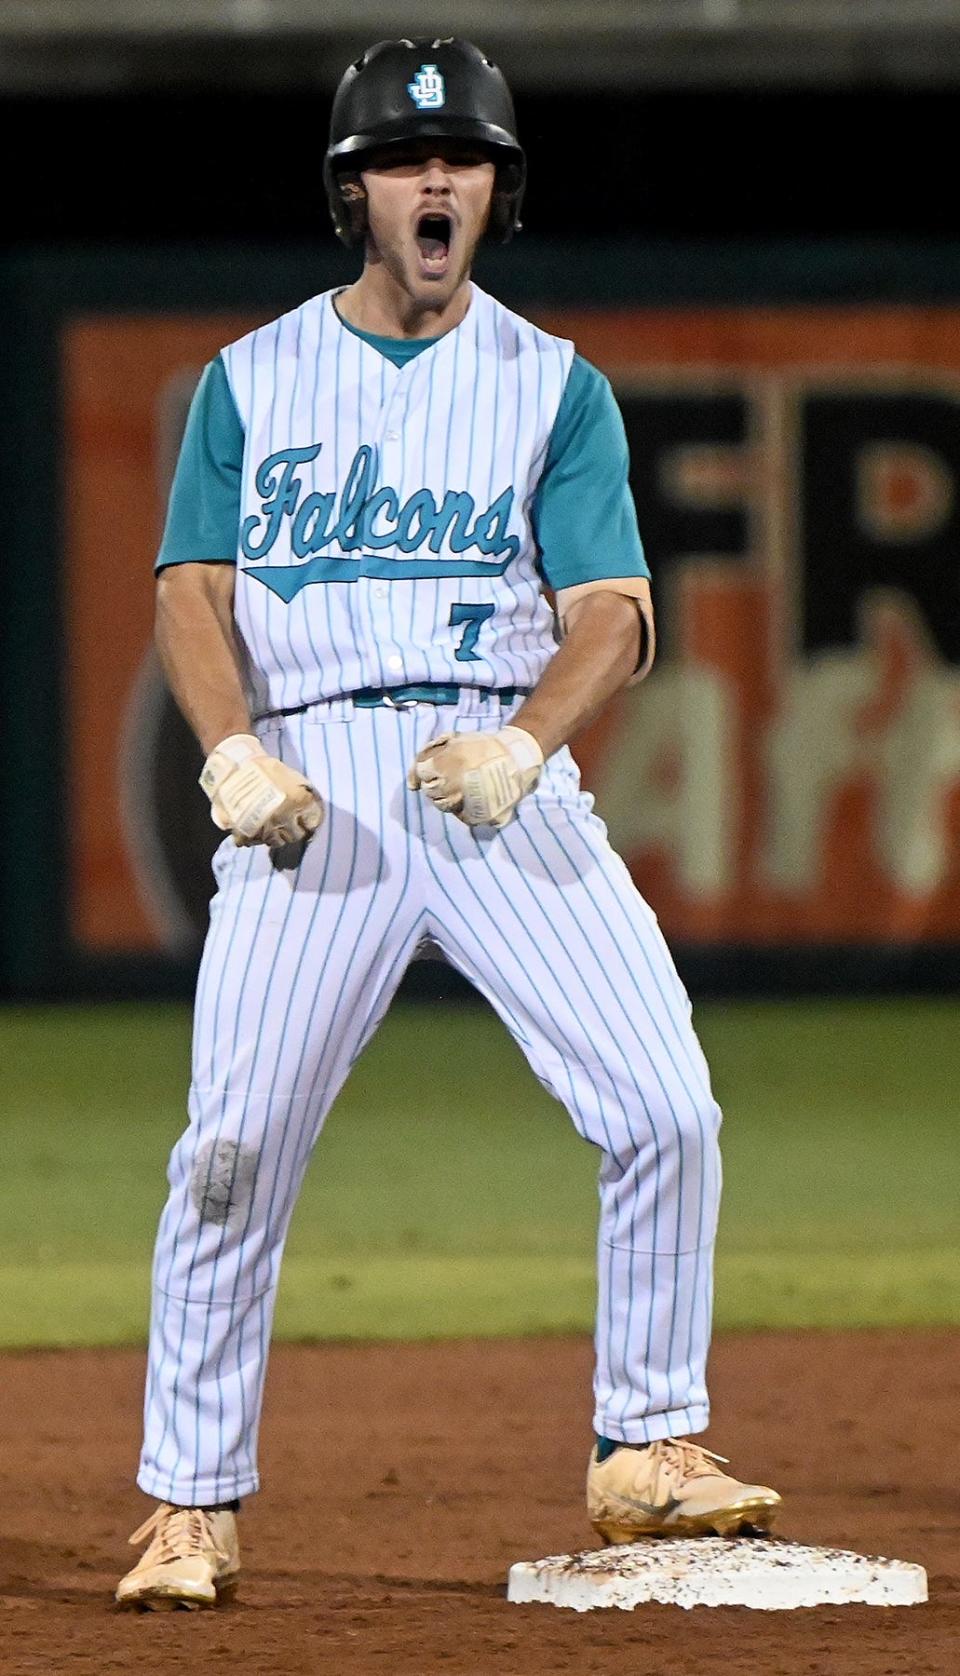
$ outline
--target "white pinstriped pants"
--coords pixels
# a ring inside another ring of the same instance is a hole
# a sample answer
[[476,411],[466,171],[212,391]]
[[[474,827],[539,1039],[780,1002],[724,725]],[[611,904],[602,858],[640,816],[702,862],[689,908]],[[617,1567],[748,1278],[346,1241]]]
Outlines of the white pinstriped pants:
[[260,730],[268,749],[303,768],[327,804],[327,818],[295,871],[276,870],[266,849],[222,845],[214,862],[218,886],[197,986],[189,1125],[170,1156],[170,1192],[157,1234],[143,1452],[137,1481],[148,1494],[180,1504],[209,1503],[246,1495],[258,1488],[256,1447],[275,1294],[284,1241],[308,1156],[337,1092],[382,1017],[418,943],[429,936],[495,1007],[543,1084],[566,1106],[579,1133],[601,1150],[594,1426],[601,1435],[632,1442],[705,1430],[709,1418],[705,1374],[712,1306],[712,1262],[720,1187],[717,1108],[685,994],[653,915],[609,844],[565,748],[549,760],[538,788],[503,831],[469,829],[405,788],[405,772],[417,750],[440,730],[494,730],[510,718],[497,701],[465,690],[458,708],[358,709],[339,699]]

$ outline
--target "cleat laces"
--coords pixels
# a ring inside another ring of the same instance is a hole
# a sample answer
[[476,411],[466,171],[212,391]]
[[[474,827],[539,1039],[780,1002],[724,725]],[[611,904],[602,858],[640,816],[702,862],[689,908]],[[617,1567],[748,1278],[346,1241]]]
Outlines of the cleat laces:
[[208,1557],[212,1554],[219,1561],[226,1562],[229,1557],[216,1542],[209,1514],[198,1508],[174,1508],[167,1504],[161,1504],[129,1538],[129,1544],[135,1545],[153,1538],[142,1558],[139,1566],[166,1564],[184,1558],[196,1556]]
[[712,1463],[729,1464],[727,1458],[689,1440],[669,1439],[655,1440],[644,1453],[656,1461],[658,1469],[663,1468],[676,1475],[681,1482],[700,1476],[718,1476]]

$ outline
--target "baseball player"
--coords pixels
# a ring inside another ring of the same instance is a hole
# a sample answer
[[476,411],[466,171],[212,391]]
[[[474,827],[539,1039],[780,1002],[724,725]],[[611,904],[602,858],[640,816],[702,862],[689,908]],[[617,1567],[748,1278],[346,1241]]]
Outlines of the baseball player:
[[[236,1510],[258,1488],[257,1437],[279,1262],[303,1172],[332,1101],[387,1008],[408,963],[424,948],[437,950],[487,998],[601,1161],[594,1443],[588,1469],[588,1515],[603,1541],[768,1528],[780,1497],[726,1475],[720,1459],[690,1440],[709,1423],[705,1377],[720,1176],[717,1109],[687,998],[657,925],[582,790],[567,743],[621,686],[646,674],[655,648],[649,581],[628,486],[624,427],[607,381],[573,350],[487,296],[469,277],[479,239],[508,240],[517,228],[526,170],[506,81],[480,49],[460,39],[379,42],[347,69],[335,96],[324,176],[336,234],[365,258],[356,284],[320,295],[227,347],[204,369],[186,427],[159,556],[157,641],[169,683],[206,756],[200,780],[223,838],[196,996],[189,1125],[173,1151],[155,1255],[144,1439],[138,1484],[160,1504],[132,1539],[146,1550],[116,1591],[122,1604],[211,1606],[234,1589],[239,1572]],[[410,1069],[457,1099],[455,1071],[425,1054]]]

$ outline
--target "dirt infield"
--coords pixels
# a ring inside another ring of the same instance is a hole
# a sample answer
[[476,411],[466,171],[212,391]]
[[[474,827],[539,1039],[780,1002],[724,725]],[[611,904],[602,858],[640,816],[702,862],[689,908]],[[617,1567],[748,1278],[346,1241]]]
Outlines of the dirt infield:
[[787,1498],[781,1535],[920,1562],[930,1573],[930,1605],[898,1609],[847,1607],[781,1613],[653,1607],[586,1614],[505,1603],[505,1577],[512,1561],[594,1545],[582,1509],[582,1477],[589,1440],[590,1345],[581,1340],[441,1343],[437,1345],[276,1347],[271,1365],[262,1440],[263,1491],[243,1512],[245,1577],[239,1602],[214,1614],[125,1615],[112,1609],[111,1591],[130,1554],[124,1539],[151,1504],[130,1484],[138,1444],[143,1355],[131,1352],[23,1354],[0,1359],[0,1671],[5,1676],[242,1672],[257,1676],[427,1676],[454,1672],[472,1676],[663,1676],[941,1676],[956,1670],[960,1631],[960,1500],[955,1482],[960,1423],[960,1334],[944,1334],[756,1335],[719,1339],[711,1363],[715,1421],[708,1439],[744,1473],[773,1483]]

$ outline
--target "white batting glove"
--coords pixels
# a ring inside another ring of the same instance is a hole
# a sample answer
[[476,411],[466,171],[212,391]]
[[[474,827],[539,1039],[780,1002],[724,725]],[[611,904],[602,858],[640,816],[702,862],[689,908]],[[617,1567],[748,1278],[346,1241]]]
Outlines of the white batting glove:
[[488,825],[501,828],[513,817],[518,802],[537,785],[544,759],[539,743],[523,729],[508,726],[492,734],[443,734],[430,741],[418,754],[407,776],[410,790],[420,789],[443,813],[452,813],[469,826]]
[[225,739],[207,756],[199,782],[211,801],[211,816],[218,829],[232,833],[235,843],[240,847],[263,843],[274,849],[311,837],[324,820],[324,808],[317,792],[298,771],[267,753],[255,735],[234,735]]

